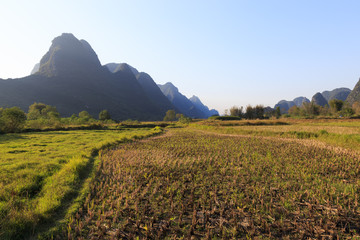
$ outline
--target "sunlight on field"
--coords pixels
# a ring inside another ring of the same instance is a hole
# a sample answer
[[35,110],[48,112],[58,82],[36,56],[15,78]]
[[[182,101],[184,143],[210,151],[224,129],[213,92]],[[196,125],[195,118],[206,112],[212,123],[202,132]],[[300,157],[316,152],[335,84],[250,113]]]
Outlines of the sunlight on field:
[[79,238],[83,237],[105,239],[123,238],[178,239],[194,237],[201,239],[221,238],[226,239],[244,239],[262,235],[265,239],[282,238],[296,239],[317,238],[343,238],[347,236],[356,236],[360,228],[359,186],[360,182],[359,171],[360,157],[349,152],[337,152],[324,148],[299,144],[303,140],[287,141],[281,137],[263,138],[209,133],[192,128],[168,130],[167,135],[152,140],[123,145],[119,150],[110,151],[101,158],[102,164],[98,171],[98,181],[94,182],[83,206],[70,220],[65,230],[55,238],[60,239],[66,237]]
[[288,138],[307,139],[311,139],[335,146],[353,149],[354,150],[360,151],[360,120],[349,120],[309,119],[296,120],[290,119],[280,119],[282,120],[271,121],[267,120],[239,121],[230,121],[226,122],[212,121],[207,121],[197,124],[192,124],[191,127],[196,129],[226,134],[263,136],[272,137]]
[[126,130],[121,131],[113,130],[60,131],[54,132],[29,133],[0,135],[0,239],[15,238],[22,239],[22,231],[29,233],[36,227],[37,222],[52,216],[54,210],[62,206],[67,199],[71,199],[80,191],[82,179],[91,171],[97,151],[114,143],[147,136],[154,134],[154,130],[146,129]]

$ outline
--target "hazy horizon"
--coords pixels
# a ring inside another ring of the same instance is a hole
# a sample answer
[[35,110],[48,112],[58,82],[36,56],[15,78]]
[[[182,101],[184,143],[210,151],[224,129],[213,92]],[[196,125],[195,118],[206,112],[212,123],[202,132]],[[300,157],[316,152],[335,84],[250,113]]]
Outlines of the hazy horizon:
[[2,35],[0,42],[0,79],[23,77],[29,75],[33,67],[49,49],[52,39],[66,32],[74,34],[76,38],[88,41],[98,55],[102,65],[112,62],[125,62],[141,71],[147,72],[160,85],[170,81],[187,97],[198,96],[207,107],[217,109],[220,113],[234,105],[241,106],[261,104],[272,107],[280,100],[291,100],[301,95],[310,99],[315,93],[342,87],[353,89],[359,78],[360,48],[357,42],[359,35],[357,23],[360,19],[357,10],[360,6],[359,1],[310,1],[292,2],[284,1],[195,1],[168,2],[164,1],[111,1],[105,2],[71,1],[4,1],[0,10]]

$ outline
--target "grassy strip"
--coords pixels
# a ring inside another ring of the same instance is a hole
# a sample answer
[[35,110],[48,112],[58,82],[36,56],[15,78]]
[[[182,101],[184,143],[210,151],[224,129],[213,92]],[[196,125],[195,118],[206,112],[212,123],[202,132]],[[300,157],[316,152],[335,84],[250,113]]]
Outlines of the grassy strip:
[[[43,225],[47,226],[56,220],[71,214],[81,203],[71,205],[73,200],[81,201],[87,190],[81,190],[88,185],[86,179],[94,175],[89,174],[94,168],[99,151],[112,147],[122,142],[126,142],[135,139],[152,136],[161,132],[161,128],[154,128],[153,130],[145,129],[122,131],[117,133],[113,131],[105,132],[96,130],[83,132],[79,131],[71,132],[62,132],[32,133],[12,135],[3,135],[0,140],[4,139],[0,152],[4,152],[0,158],[0,177],[1,175],[0,186],[4,186],[0,190],[0,239],[23,239],[43,231]],[[45,149],[45,156],[39,157]],[[120,134],[121,138],[113,139]],[[71,157],[66,159],[67,155]]]
[[[137,139],[141,139],[157,135],[163,132],[162,128],[156,127],[148,134],[136,135],[130,138],[124,137],[116,141],[107,143],[97,148],[93,148],[91,151],[91,156],[90,160],[91,164],[87,161],[88,166],[84,165],[85,162],[78,159],[74,159],[75,161],[69,166],[65,166],[63,172],[59,172],[58,176],[54,176],[54,178],[47,191],[46,197],[43,201],[48,203],[51,208],[54,202],[58,202],[59,199],[55,199],[51,196],[53,192],[59,191],[58,196],[62,195],[62,199],[68,202],[68,207],[64,209],[61,215],[51,227],[39,232],[37,236],[38,239],[52,239],[54,235],[65,227],[67,222],[71,221],[71,217],[77,212],[84,202],[86,197],[90,192],[90,185],[94,180],[96,176],[96,171],[101,161],[101,157],[102,153],[123,143],[130,142]],[[73,183],[75,183],[71,189],[67,181],[69,176],[73,177]],[[82,186],[79,186],[79,181],[85,173],[86,177],[82,179]],[[64,187],[58,187],[58,185],[64,185]],[[87,174],[83,171],[87,169]],[[50,217],[54,218],[53,213]],[[86,158],[84,155],[80,158]],[[47,221],[50,221],[48,217]]]

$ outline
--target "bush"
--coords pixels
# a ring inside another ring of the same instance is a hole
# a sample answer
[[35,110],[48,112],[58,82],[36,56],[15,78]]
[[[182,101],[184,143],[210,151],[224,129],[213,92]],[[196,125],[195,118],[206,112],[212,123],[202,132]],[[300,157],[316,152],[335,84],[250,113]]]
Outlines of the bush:
[[176,119],[176,112],[173,110],[168,110],[166,113],[165,117],[162,119],[165,121],[175,121]]
[[108,120],[112,119],[111,118],[111,117],[108,111],[106,110],[104,110],[100,112],[99,115],[99,120],[103,121]]
[[24,125],[26,120],[26,116],[24,112],[20,108],[16,107],[12,107],[12,108],[5,109],[1,111],[0,122],[0,131],[8,133],[9,132],[17,132],[21,130]]

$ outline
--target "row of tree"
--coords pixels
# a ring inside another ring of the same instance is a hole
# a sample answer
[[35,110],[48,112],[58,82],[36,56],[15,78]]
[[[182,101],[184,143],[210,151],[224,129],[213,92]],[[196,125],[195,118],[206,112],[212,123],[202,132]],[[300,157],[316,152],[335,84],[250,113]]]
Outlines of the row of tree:
[[263,105],[259,105],[253,106],[249,105],[244,109],[241,105],[241,107],[234,106],[229,109],[230,110],[225,110],[225,115],[228,116],[238,117],[242,118],[251,119],[262,119],[269,118],[273,116],[278,118],[281,114],[280,113],[280,109],[276,109],[274,110],[269,108],[265,108]]
[[[360,115],[360,103],[356,102],[350,106],[347,102],[340,100],[334,99],[330,101],[329,100],[329,104],[323,107],[316,104],[312,102],[304,103],[300,107],[296,106],[292,106],[288,111],[288,113],[282,116],[289,117],[308,117],[321,116],[344,117],[348,117],[356,115]],[[256,105],[255,107],[248,105],[245,109],[242,107],[233,106],[233,107],[225,111],[225,116],[230,116],[243,118],[248,119],[261,119],[274,117],[278,118],[282,115],[281,110],[278,106],[276,109],[266,108],[262,105]]]
[[26,125],[30,128],[36,129],[46,127],[56,127],[60,125],[67,125],[74,124],[74,125],[90,123],[99,121],[106,122],[112,122],[111,117],[108,111],[106,110],[101,111],[98,116],[99,120],[94,119],[87,111],[82,111],[77,115],[73,115],[69,118],[61,118],[59,113],[55,107],[41,103],[33,103],[29,108],[28,112],[26,113],[18,107],[6,108],[0,108],[0,132],[8,133],[9,132],[16,132],[22,129]]
[[301,107],[295,106],[291,107],[288,111],[288,116],[299,117],[323,116],[344,117],[349,117],[355,115],[360,115],[360,102],[355,102],[351,107],[348,103],[341,100],[334,99],[330,101],[329,100],[329,104],[322,107],[322,106],[317,105],[312,102],[308,103],[303,103]]

